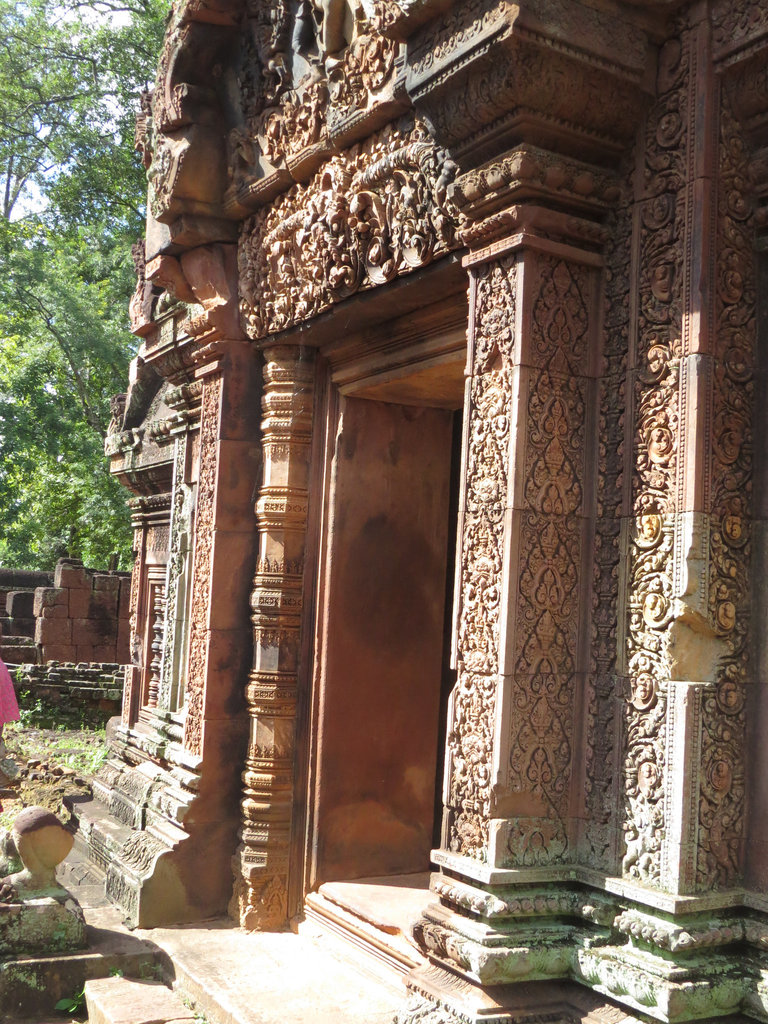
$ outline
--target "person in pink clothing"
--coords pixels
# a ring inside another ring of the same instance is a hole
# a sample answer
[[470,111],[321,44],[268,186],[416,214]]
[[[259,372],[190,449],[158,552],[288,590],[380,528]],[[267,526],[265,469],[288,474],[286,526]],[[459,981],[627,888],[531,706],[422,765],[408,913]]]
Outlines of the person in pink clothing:
[[18,705],[10,674],[4,662],[0,658],[0,758],[4,752],[3,729],[7,722],[18,721],[20,717]]

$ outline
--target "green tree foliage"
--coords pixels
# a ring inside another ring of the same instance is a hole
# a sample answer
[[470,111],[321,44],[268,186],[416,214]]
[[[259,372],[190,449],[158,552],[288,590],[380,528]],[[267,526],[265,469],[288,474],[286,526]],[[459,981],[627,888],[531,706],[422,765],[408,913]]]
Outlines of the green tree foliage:
[[130,246],[142,234],[146,179],[133,149],[134,118],[140,91],[153,78],[167,9],[166,0],[89,0],[0,0],[0,393],[0,565],[49,569],[62,553],[82,557],[90,566],[105,567],[112,551],[120,554],[123,568],[130,562],[130,532],[124,492],[109,476],[103,453],[111,395],[125,389],[128,363],[136,348],[128,329],[127,305],[134,283]]

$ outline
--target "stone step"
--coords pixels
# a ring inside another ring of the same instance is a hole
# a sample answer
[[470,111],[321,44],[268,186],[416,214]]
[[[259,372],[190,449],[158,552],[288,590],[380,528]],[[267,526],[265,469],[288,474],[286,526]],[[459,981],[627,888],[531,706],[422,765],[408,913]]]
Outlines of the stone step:
[[372,961],[369,966],[385,979],[393,973],[402,975],[426,962],[411,935],[411,926],[432,898],[428,886],[428,872],[382,879],[362,879],[355,882],[325,883],[318,892],[309,894],[305,902],[305,921],[300,930],[324,935],[348,946]]
[[358,1024],[390,1024],[406,1000],[403,978],[393,973],[388,982],[367,969],[362,960],[349,955],[350,949],[322,937],[283,932],[273,933],[245,933],[229,919],[214,919],[197,925],[136,931],[166,953],[163,962],[175,992],[192,1005],[197,1016],[212,1024]]
[[116,977],[111,977],[86,982],[85,990],[89,1024],[193,1024],[199,1020],[168,987],[157,981],[139,981]]

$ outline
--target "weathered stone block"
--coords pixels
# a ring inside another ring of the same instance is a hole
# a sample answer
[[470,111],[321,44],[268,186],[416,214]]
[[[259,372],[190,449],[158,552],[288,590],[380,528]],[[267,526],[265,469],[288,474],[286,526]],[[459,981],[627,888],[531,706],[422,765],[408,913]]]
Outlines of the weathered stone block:
[[96,660],[94,657],[94,649],[92,645],[86,644],[78,644],[76,648],[76,660],[79,662],[90,663]]
[[34,616],[34,611],[35,593],[32,591],[13,591],[8,593],[6,600],[6,609],[9,616],[15,618],[30,618]]
[[120,578],[112,575],[102,574],[92,576],[92,590],[99,592],[118,593],[120,588]]
[[[60,619],[69,617],[68,612],[67,604],[65,603],[43,608],[38,619],[52,619],[56,618]],[[61,591],[66,595],[67,591]]]
[[72,622],[67,618],[39,618],[36,623],[35,632],[35,643],[40,644],[52,644],[69,643],[72,639]]
[[66,611],[68,604],[68,595],[66,590],[54,588],[41,588],[36,589],[34,596],[33,609],[34,616],[37,617],[44,613],[45,610],[54,607],[64,607]]
[[77,645],[83,644],[91,646],[98,640],[99,634],[97,630],[95,621],[90,618],[72,618],[72,642]]
[[130,576],[120,577],[119,600],[121,617],[127,618],[129,615],[130,595],[132,582]]
[[93,648],[93,655],[92,660],[99,663],[113,660],[115,656],[115,644],[110,645],[95,645]]
[[86,933],[83,912],[75,900],[69,896],[61,902],[51,897],[28,899],[18,904],[0,904],[0,953],[35,953],[66,952],[86,947]]
[[71,589],[67,591],[69,598],[69,614],[72,619],[84,619],[89,617],[92,600],[92,595],[91,591],[84,588],[79,589]]
[[67,588],[88,586],[88,578],[85,570],[82,564],[79,560],[60,560],[57,564],[54,574],[54,587],[67,587]]
[[42,662],[67,662],[71,661],[73,653],[73,647],[69,644],[46,644],[41,647]]

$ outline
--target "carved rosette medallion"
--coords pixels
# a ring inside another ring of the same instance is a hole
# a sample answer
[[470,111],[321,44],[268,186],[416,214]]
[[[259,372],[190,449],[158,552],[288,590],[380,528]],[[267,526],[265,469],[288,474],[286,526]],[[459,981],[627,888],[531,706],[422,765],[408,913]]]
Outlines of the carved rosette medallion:
[[251,603],[254,632],[254,664],[245,694],[252,727],[243,780],[241,844],[231,910],[248,930],[275,929],[285,924],[288,912],[289,847],[293,796],[297,678],[299,659],[305,540],[308,506],[308,480],[314,385],[314,350],[297,347],[276,347],[265,351],[262,433],[265,472],[256,507],[259,535],[259,551]]
[[377,286],[425,265],[455,247],[454,219],[445,193],[454,169],[436,148],[424,126],[413,123],[391,127],[327,161],[306,186],[299,185],[244,223],[239,246],[239,265],[242,294],[241,307],[247,331],[252,338],[260,338],[312,317],[361,290]]

